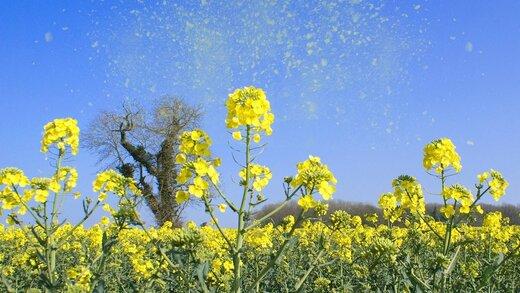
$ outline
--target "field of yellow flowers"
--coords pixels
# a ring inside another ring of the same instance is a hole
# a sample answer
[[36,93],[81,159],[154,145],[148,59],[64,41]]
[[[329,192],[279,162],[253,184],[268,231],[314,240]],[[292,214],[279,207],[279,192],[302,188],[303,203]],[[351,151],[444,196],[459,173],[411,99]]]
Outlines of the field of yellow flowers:
[[[28,178],[22,170],[9,167],[0,170],[0,204],[8,223],[0,228],[0,291],[5,292],[349,292],[353,291],[374,292],[518,292],[520,285],[520,226],[511,225],[499,212],[486,213],[478,203],[486,196],[499,201],[509,185],[499,171],[489,170],[476,176],[473,190],[459,184],[450,185],[451,177],[461,171],[460,158],[452,141],[444,137],[425,145],[423,166],[439,184],[442,219],[436,220],[426,214],[422,185],[412,176],[402,175],[393,180],[391,192],[381,195],[379,205],[383,212],[385,225],[375,215],[353,216],[341,210],[332,213],[328,222],[319,219],[327,213],[327,202],[335,194],[336,177],[318,157],[312,156],[296,165],[295,174],[284,178],[284,201],[264,217],[252,220],[254,211],[267,200],[262,191],[272,180],[270,168],[255,162],[262,137],[271,134],[274,117],[263,89],[247,86],[230,94],[226,103],[227,111],[226,124],[238,146],[243,149],[238,178],[243,192],[238,196],[226,195],[219,186],[221,159],[211,156],[211,138],[201,129],[183,132],[175,159],[179,167],[177,182],[181,187],[175,195],[179,204],[193,197],[201,202],[212,222],[202,228],[190,221],[182,227],[174,227],[169,223],[157,228],[146,227],[137,211],[140,195],[138,183],[111,169],[98,174],[92,185],[96,198],[85,197],[75,190],[78,173],[73,167],[64,165],[64,158],[78,153],[79,131],[76,120],[69,118],[55,120],[45,125],[40,149],[55,161],[55,172],[48,177]],[[60,219],[60,204],[66,196],[75,197],[85,214],[80,221],[73,223]],[[300,208],[298,215],[286,217],[281,225],[275,226],[268,222],[269,217],[294,200]],[[219,226],[218,215],[224,212],[236,215],[237,227]],[[106,215],[90,228],[82,225],[98,209],[103,209]],[[473,221],[476,214],[484,214],[483,224],[477,227]],[[107,197],[117,198],[117,204],[108,205]]]

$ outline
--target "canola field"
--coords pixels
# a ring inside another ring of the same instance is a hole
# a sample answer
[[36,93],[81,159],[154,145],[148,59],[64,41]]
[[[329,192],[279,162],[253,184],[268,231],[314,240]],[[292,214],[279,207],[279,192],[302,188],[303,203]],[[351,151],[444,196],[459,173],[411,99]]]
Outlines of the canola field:
[[[328,222],[319,218],[327,214],[327,202],[334,196],[337,180],[326,164],[314,155],[296,165],[295,173],[284,178],[284,202],[260,219],[252,215],[267,200],[262,190],[271,182],[272,176],[269,167],[257,163],[255,154],[264,138],[272,133],[275,118],[263,89],[247,86],[231,93],[227,100],[226,126],[237,146],[243,150],[237,180],[242,192],[232,196],[221,190],[219,167],[223,162],[212,155],[210,137],[201,129],[185,131],[179,138],[178,152],[172,155],[178,165],[176,200],[179,205],[191,200],[200,202],[211,221],[202,227],[189,220],[181,227],[174,227],[170,222],[155,228],[146,225],[137,211],[142,197],[139,183],[113,170],[100,171],[91,185],[96,197],[88,197],[75,190],[79,174],[74,167],[65,165],[79,150],[79,130],[76,119],[68,118],[53,120],[44,126],[41,150],[54,160],[55,171],[48,177],[28,178],[22,170],[11,167],[0,169],[0,204],[7,223],[0,228],[0,291],[5,292],[354,292],[518,292],[520,287],[520,226],[511,225],[499,212],[487,212],[479,205],[484,198],[491,198],[497,201],[505,194],[509,184],[499,171],[491,170],[476,174],[471,188],[451,183],[462,168],[461,159],[450,138],[436,139],[424,147],[423,167],[438,184],[442,218],[437,220],[426,214],[423,187],[413,176],[401,175],[391,182],[391,192],[380,195],[379,204],[385,219],[378,219],[377,215],[353,216],[342,210],[332,213]],[[75,198],[79,209],[85,216],[78,222],[64,221],[60,204],[65,197]],[[294,200],[298,203],[299,213],[286,217],[281,225],[269,224],[269,217]],[[237,227],[222,227],[217,219],[225,212],[236,218]],[[94,226],[83,225],[99,209],[105,214]],[[482,225],[475,225],[476,214],[485,215]]]

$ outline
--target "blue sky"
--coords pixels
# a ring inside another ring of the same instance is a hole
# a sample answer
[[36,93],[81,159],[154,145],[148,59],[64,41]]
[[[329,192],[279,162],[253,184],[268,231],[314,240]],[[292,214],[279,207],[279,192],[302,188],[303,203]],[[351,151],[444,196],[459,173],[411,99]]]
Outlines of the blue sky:
[[[259,162],[271,167],[274,177],[266,193],[272,202],[281,200],[281,178],[294,173],[295,163],[312,154],[321,156],[339,178],[337,199],[375,203],[381,193],[389,191],[392,178],[404,173],[416,176],[424,185],[427,201],[438,201],[436,180],[425,174],[421,164],[423,145],[433,139],[446,136],[454,141],[462,158],[463,172],[452,180],[472,187],[477,173],[493,167],[502,171],[511,184],[503,202],[520,204],[519,170],[520,92],[520,21],[516,12],[520,10],[518,1],[301,1],[211,2],[116,1],[68,2],[5,1],[0,4],[0,106],[0,166],[18,166],[31,176],[43,176],[49,173],[49,163],[38,149],[43,124],[57,117],[75,117],[84,130],[99,111],[117,109],[125,99],[132,98],[146,104],[154,98],[167,94],[180,96],[190,103],[203,105],[206,113],[203,125],[215,142],[214,152],[223,158],[222,176],[225,189],[233,194],[232,179],[239,169],[232,162],[227,143],[230,139],[224,125],[224,102],[228,93],[235,88],[250,84],[264,88],[272,104],[276,119],[273,136]],[[80,172],[79,190],[89,195],[91,182],[100,167],[95,165],[96,158],[84,148],[72,163]],[[192,207],[184,217],[199,222],[204,220],[201,207]],[[65,216],[75,219],[80,206],[67,201]],[[233,223],[228,215],[223,215],[225,224]]]

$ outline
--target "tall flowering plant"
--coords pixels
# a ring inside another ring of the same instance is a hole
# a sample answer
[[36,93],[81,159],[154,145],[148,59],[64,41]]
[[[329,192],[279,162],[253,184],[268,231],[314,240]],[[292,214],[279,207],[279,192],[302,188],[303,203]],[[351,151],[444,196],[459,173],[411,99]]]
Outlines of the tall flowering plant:
[[[192,196],[201,199],[210,218],[224,240],[232,262],[228,266],[233,273],[231,288],[233,292],[251,291],[259,286],[260,282],[279,260],[290,244],[296,227],[305,217],[306,211],[325,205],[314,198],[314,194],[320,194],[324,201],[329,200],[335,191],[336,178],[319,157],[310,156],[307,160],[297,164],[297,174],[292,177],[286,177],[284,187],[285,201],[268,214],[255,221],[249,221],[255,208],[266,201],[263,191],[272,179],[272,175],[268,167],[257,163],[253,152],[258,149],[263,136],[271,135],[274,118],[269,101],[262,89],[254,87],[245,87],[236,90],[228,96],[226,103],[227,112],[226,127],[232,131],[232,138],[238,142],[243,150],[243,158],[237,161],[241,167],[239,172],[240,184],[242,191],[237,201],[233,201],[232,197],[223,192],[219,185],[219,174],[216,170],[221,162],[219,158],[213,158],[210,150],[211,140],[205,132],[199,129],[183,133],[180,140],[181,144],[176,159],[182,166],[177,179],[178,184],[183,184],[186,188],[177,192],[176,196],[177,202],[184,202]],[[298,204],[301,208],[300,212],[281,245],[277,250],[273,250],[271,259],[249,284],[243,284],[244,265],[243,260],[244,241],[249,233],[254,233],[254,228],[262,224],[294,198],[298,198]],[[225,211],[228,207],[236,215],[237,223],[235,233],[229,234],[220,226],[215,210]],[[204,283],[203,290],[208,290]]]
[[[394,192],[384,194],[380,197],[379,204],[390,226],[397,221],[401,221],[408,225],[414,225],[418,229],[426,229],[432,233],[439,244],[439,262],[430,276],[426,276],[422,279],[414,274],[413,278],[423,290],[434,290],[445,291],[449,287],[448,280],[458,260],[461,248],[469,243],[462,241],[454,241],[455,237],[461,238],[459,230],[468,223],[474,213],[483,214],[483,209],[479,203],[484,196],[489,192],[494,200],[498,201],[504,194],[509,184],[504,178],[501,173],[493,169],[482,173],[477,176],[476,191],[475,195],[466,187],[460,184],[448,185],[447,179],[458,174],[462,169],[461,159],[452,141],[446,137],[431,142],[424,147],[423,166],[427,173],[437,178],[440,182],[441,188],[439,194],[443,203],[439,209],[440,215],[440,222],[425,214],[425,206],[422,188],[414,177],[403,175],[393,181]],[[490,219],[489,214],[485,218]]]
[[[103,205],[105,210],[110,211],[120,231],[129,218],[135,218],[135,198],[139,195],[139,191],[132,179],[126,178],[115,171],[109,170],[98,174],[93,184],[93,191],[99,194],[98,199],[87,198],[83,200],[83,217],[75,224],[71,225],[65,220],[60,218],[62,214],[62,205],[66,197],[80,198],[81,194],[74,191],[78,178],[78,173],[75,168],[63,165],[64,160],[70,155],[77,155],[79,146],[79,128],[75,119],[69,118],[52,120],[44,126],[43,137],[41,141],[41,152],[51,155],[54,165],[54,173],[49,177],[36,177],[29,179],[22,170],[11,167],[0,169],[0,197],[1,211],[8,212],[7,223],[17,225],[34,247],[33,261],[36,261],[38,287],[54,292],[68,288],[88,290],[95,288],[100,274],[104,268],[103,263],[106,258],[113,241],[108,241],[108,234],[103,234],[102,253],[92,260],[81,273],[71,271],[69,279],[65,280],[57,271],[57,253],[73,236],[76,230],[81,227],[99,206]],[[115,209],[105,202],[108,193],[116,194],[119,199],[119,208]],[[109,217],[103,217],[100,224],[106,224],[110,222]],[[4,283],[7,288],[11,288],[11,284]],[[28,219],[34,223],[25,224]]]

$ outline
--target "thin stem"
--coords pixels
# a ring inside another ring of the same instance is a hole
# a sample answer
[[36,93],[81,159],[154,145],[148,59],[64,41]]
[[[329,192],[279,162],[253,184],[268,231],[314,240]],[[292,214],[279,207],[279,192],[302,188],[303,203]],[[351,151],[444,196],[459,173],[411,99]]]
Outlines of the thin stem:
[[285,201],[273,210],[261,218],[255,221],[245,228],[246,231],[251,229],[259,225],[266,220],[281,210],[282,210],[285,205],[288,204],[297,191],[301,189],[302,185],[300,185],[287,197]]
[[217,184],[213,183],[213,181],[211,180],[209,180],[214,187],[217,191],[219,195],[223,198],[227,205],[235,212],[239,211],[238,210],[231,200],[230,201],[226,195],[225,197],[225,195]]
[[278,250],[274,257],[272,257],[270,261],[255,279],[252,285],[247,288],[246,292],[250,292],[253,291],[253,288],[257,287],[262,279],[277,262],[284,252],[286,247],[295,231],[298,223],[302,219],[304,214],[304,210],[302,208],[297,218],[286,237],[282,245]]
[[244,235],[244,224],[245,226],[244,215],[245,217],[244,209],[246,205],[247,193],[249,188],[250,172],[249,168],[250,162],[250,126],[246,126],[246,137],[245,142],[246,146],[245,159],[245,171],[246,169],[245,179],[242,197],[240,207],[238,211],[238,223],[235,250],[233,254],[234,274],[233,291],[237,293],[240,293],[242,284],[241,279],[241,258]]
[[218,220],[215,216],[208,201],[207,197],[203,196],[203,199],[205,207],[211,218],[213,222],[217,228],[221,235],[224,239],[228,245],[230,249],[233,249],[233,246],[231,242],[224,232],[220,225],[218,224]]

